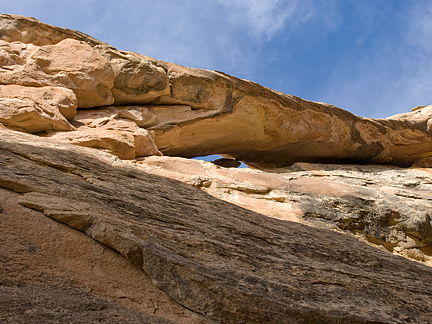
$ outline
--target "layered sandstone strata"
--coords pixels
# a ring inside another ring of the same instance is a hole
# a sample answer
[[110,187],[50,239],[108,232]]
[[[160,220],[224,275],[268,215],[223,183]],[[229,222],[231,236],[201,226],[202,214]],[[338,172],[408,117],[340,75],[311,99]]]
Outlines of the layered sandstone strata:
[[[361,118],[329,104],[308,101],[263,87],[255,83],[230,76],[220,72],[189,68],[157,60],[135,53],[121,51],[81,33],[40,23],[36,20],[17,16],[1,15],[0,26],[2,30],[0,48],[1,57],[0,84],[16,84],[29,87],[53,86],[67,88],[75,93],[79,108],[97,108],[101,106],[114,105],[122,109],[122,105],[136,105],[138,110],[145,111],[146,117],[141,118],[137,125],[150,131],[156,146],[164,155],[190,157],[212,154],[219,154],[237,159],[255,167],[279,167],[288,166],[295,162],[372,163],[405,166],[430,166],[432,150],[432,107],[427,106],[410,113],[385,119]],[[74,140],[79,135],[71,135],[72,142],[99,148],[95,141]],[[9,113],[14,120],[17,111],[24,112],[24,103],[15,103],[20,107]],[[138,156],[152,155],[156,150],[144,151],[137,147]],[[66,126],[55,126],[52,130],[68,130]],[[122,158],[133,158],[133,154],[123,154]],[[53,115],[53,119],[58,120],[59,115]],[[37,130],[48,127],[33,127]],[[32,115],[38,114],[28,109]]]
[[[327,229],[317,228],[264,216],[215,198],[192,186],[145,172],[141,168],[127,164],[111,155],[46,139],[35,142],[34,136],[7,130],[0,132],[0,187],[0,201],[2,209],[9,213],[14,200],[18,200],[22,211],[33,213],[36,223],[28,237],[12,237],[8,231],[9,244],[27,243],[27,249],[19,252],[23,264],[27,250],[35,252],[35,260],[42,260],[50,248],[45,245],[50,236],[52,244],[63,243],[65,233],[81,239],[75,244],[60,247],[64,262],[76,262],[92,276],[95,266],[108,278],[106,285],[93,281],[76,270],[62,281],[58,271],[60,265],[45,268],[36,262],[45,291],[56,292],[59,303],[44,303],[45,311],[60,322],[60,314],[73,315],[67,307],[76,307],[75,320],[82,314],[108,316],[121,312],[128,322],[157,319],[142,316],[146,307],[134,302],[134,297],[146,301],[145,296],[134,290],[121,292],[117,287],[126,287],[117,275],[120,271],[127,273],[133,271],[109,251],[99,256],[105,246],[118,252],[140,271],[131,280],[149,290],[148,276],[154,286],[163,291],[174,301],[185,308],[220,323],[402,323],[406,322],[427,323],[432,315],[432,268],[402,258],[372,247],[352,237]],[[47,299],[41,290],[36,294],[30,289],[38,285],[29,277],[21,276],[21,285],[6,271],[6,281],[0,281],[0,301],[4,296],[3,292],[32,292],[40,300]],[[79,247],[89,243],[83,238],[47,221],[44,216],[62,223],[103,245],[94,244],[94,257],[83,251],[79,256]],[[41,306],[34,307],[19,293],[15,296],[25,302],[16,318],[23,319],[31,311],[41,310]],[[161,293],[153,291],[153,296],[165,301],[162,315],[170,309],[177,314],[170,319],[177,320],[182,309],[168,303]],[[120,268],[111,275],[116,285],[111,286],[107,266],[99,263],[109,257]],[[0,271],[15,264],[13,256],[0,249],[11,260],[0,264]],[[44,224],[49,227],[48,238],[34,232]],[[2,213],[1,217],[10,225],[14,218]],[[51,287],[45,278],[54,272]],[[1,303],[0,308],[10,312],[9,304]],[[84,289],[93,285],[93,297]],[[86,300],[71,298],[77,294],[85,296]],[[100,300],[104,296],[111,296],[111,302]],[[94,306],[92,313],[84,306],[89,304]],[[2,220],[0,231],[7,225]],[[65,270],[72,264],[62,264]],[[194,320],[185,309],[184,314]],[[70,282],[74,276],[78,282]]]
[[345,165],[306,163],[297,163],[287,168],[260,170],[247,168],[241,169],[220,167],[211,162],[174,157],[158,157],[154,156],[131,162],[151,173],[176,179],[194,186],[218,198],[271,217],[307,224],[312,226],[331,229],[349,234],[392,253],[432,265],[432,224],[431,220],[432,200],[432,173],[430,169],[401,168],[389,166],[369,165]]
[[[411,112],[383,119],[362,118],[328,104],[308,101],[215,71],[188,68],[156,60],[140,54],[121,51],[80,32],[52,26],[22,16],[0,15],[0,321],[102,322],[207,323],[427,323],[431,316],[431,266],[432,254],[431,188],[432,144],[432,106],[417,107]],[[227,158],[210,163],[176,157],[193,157],[219,153]],[[235,169],[240,160],[255,168]]]

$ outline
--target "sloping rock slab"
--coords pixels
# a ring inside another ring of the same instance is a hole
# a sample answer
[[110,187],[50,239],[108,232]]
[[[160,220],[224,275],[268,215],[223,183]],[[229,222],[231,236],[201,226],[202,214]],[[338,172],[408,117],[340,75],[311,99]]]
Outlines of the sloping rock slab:
[[[432,170],[425,168],[402,168],[393,166],[371,165],[345,165],[309,163],[296,163],[287,168],[260,170],[248,168],[227,168],[216,165],[218,160],[211,162],[174,157],[160,156],[153,156],[130,161],[148,172],[178,180],[191,184],[218,198],[265,215],[291,221],[302,222],[315,227],[331,228],[353,234],[359,238],[380,246],[394,253],[432,266]],[[234,160],[227,160],[228,163],[238,162]]]
[[95,241],[83,233],[43,215],[41,212],[21,206],[18,201],[22,194],[0,188],[0,323],[48,324],[53,323],[101,323],[118,324],[131,323],[138,324],[145,323],[208,324],[212,322],[178,305],[163,292],[156,288],[143,271],[132,264],[117,252]]
[[214,198],[195,188],[176,181],[150,174],[120,161],[113,156],[88,149],[56,143],[29,135],[6,130],[0,132],[0,186],[23,193],[21,204],[84,232],[94,239],[118,251],[137,266],[142,267],[156,285],[180,304],[209,318],[225,323],[428,323],[432,317],[432,269],[373,248],[353,238],[329,230],[313,228],[300,224],[269,218]]
[[[60,245],[69,239],[74,238],[74,247],[78,246],[84,250],[77,249],[71,253],[76,256],[90,254],[101,263],[108,261],[112,265],[119,265],[118,259],[113,252],[106,249],[105,253],[101,254],[101,247],[97,247],[95,242],[89,242],[76,235],[81,234],[42,215],[38,212],[26,210],[21,206],[11,203],[17,194],[0,188],[0,323],[48,324],[53,323],[108,323],[112,324],[133,323],[148,323],[173,324],[174,322],[131,310],[107,298],[103,298],[70,276],[70,272],[65,271],[58,263],[58,259],[53,258],[47,251],[51,248],[58,254],[65,253],[65,248]],[[41,243],[51,243],[48,249],[34,243],[35,230],[43,223],[48,226],[40,234],[39,238],[45,238]],[[78,262],[75,267],[88,276],[89,272]],[[103,274],[103,267],[96,265],[99,275]],[[29,234],[30,237],[22,236],[23,233]],[[118,272],[125,274],[124,268]],[[121,264],[126,268],[127,264]]]

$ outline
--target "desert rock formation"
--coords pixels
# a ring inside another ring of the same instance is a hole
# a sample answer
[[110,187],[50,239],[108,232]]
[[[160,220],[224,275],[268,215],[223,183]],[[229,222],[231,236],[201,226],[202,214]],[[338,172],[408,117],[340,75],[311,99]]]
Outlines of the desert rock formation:
[[[113,104],[117,106],[149,104],[138,108],[145,110],[147,116],[139,125],[152,132],[157,147],[164,155],[189,157],[218,154],[237,159],[256,167],[279,167],[288,166],[295,162],[360,163],[392,164],[402,166],[431,166],[432,138],[432,107],[427,106],[408,114],[380,120],[359,117],[329,104],[308,101],[263,87],[255,83],[235,78],[220,72],[189,68],[155,60],[140,54],[121,51],[81,33],[47,25],[25,17],[2,15],[0,25],[2,29],[0,48],[1,57],[0,84],[15,84],[32,87],[51,86],[68,88],[75,93],[79,108],[91,108]],[[93,141],[85,141],[88,146],[99,147]],[[141,156],[154,154],[139,150]],[[10,113],[16,115],[21,106]]]
[[332,229],[350,234],[395,254],[432,265],[432,225],[431,221],[432,201],[432,170],[373,165],[346,165],[297,163],[287,168],[266,170],[246,169],[230,169],[218,166],[211,162],[170,157],[158,157],[154,156],[131,162],[146,171],[186,182],[218,198],[272,217],[307,224],[316,227]]
[[115,251],[93,240],[84,234],[45,216],[40,212],[19,205],[21,194],[0,188],[0,307],[0,323],[146,323],[163,324],[174,323],[197,324],[212,322],[185,309],[170,299],[168,295],[157,289],[145,274]]
[[66,144],[59,144],[49,139],[42,139],[36,144],[33,136],[10,131],[2,131],[0,148],[2,173],[1,186],[22,194],[18,199],[20,205],[38,211],[87,235],[96,241],[117,251],[137,267],[143,269],[155,286],[164,291],[177,303],[197,313],[222,323],[355,323],[426,322],[432,315],[431,279],[432,269],[376,249],[348,236],[332,231],[267,217],[214,198],[191,186],[144,172],[110,156]]
[[[45,24],[33,18],[0,14],[0,321],[35,323],[85,322],[126,323],[429,323],[432,316],[432,169],[432,106],[417,107],[410,112],[383,119],[362,118],[329,104],[312,102],[218,72],[184,67],[135,53],[122,51],[82,33]],[[213,163],[186,159],[216,153],[226,157]],[[242,160],[251,168],[236,169]]]

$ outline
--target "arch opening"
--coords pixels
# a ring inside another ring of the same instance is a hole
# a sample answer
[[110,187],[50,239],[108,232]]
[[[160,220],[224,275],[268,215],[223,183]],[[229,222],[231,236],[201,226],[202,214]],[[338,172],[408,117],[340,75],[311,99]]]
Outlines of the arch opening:
[[227,158],[221,155],[213,154],[214,155],[201,156],[195,157],[191,159],[198,160],[202,160],[212,162],[217,165],[225,167],[236,168],[248,168],[248,165],[241,161],[235,160],[236,159]]

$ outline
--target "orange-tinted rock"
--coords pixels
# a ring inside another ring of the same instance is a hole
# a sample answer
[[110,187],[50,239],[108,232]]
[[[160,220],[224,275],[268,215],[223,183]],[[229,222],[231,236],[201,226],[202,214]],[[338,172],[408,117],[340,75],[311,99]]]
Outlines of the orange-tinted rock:
[[151,127],[155,132],[155,140],[158,147],[165,155],[191,157],[218,154],[237,159],[256,167],[274,167],[287,166],[298,161],[317,162],[372,163],[408,166],[432,154],[432,137],[430,133],[430,117],[428,113],[422,114],[415,112],[403,119],[379,119],[361,118],[329,104],[308,101],[263,87],[250,81],[242,80],[217,72],[192,69],[166,64],[171,81],[171,95],[160,97],[154,103],[190,105],[197,113],[201,109],[210,111],[205,115],[191,116],[187,121],[178,116],[178,122],[169,122]]
[[[7,62],[0,70],[0,84],[16,84],[35,87],[48,86],[64,87],[73,90],[78,98],[78,107],[88,107],[108,105],[114,102],[111,91],[114,81],[114,74],[110,64],[88,44],[71,39],[66,39],[54,45],[48,45],[40,47],[30,44],[1,42],[3,61]],[[16,55],[18,46],[21,50]]]
[[[94,107],[113,103],[112,98],[117,105],[138,104],[148,103],[160,96],[170,94],[169,80],[165,68],[154,59],[144,55],[130,52],[120,51],[81,32],[45,24],[33,18],[19,16],[0,14],[0,26],[1,32],[0,39],[8,43],[17,42],[39,46],[55,45],[67,39],[73,39],[91,45],[95,51],[109,62],[114,74],[114,79],[99,85],[98,92],[96,96],[85,93],[80,107]],[[79,84],[83,81],[77,77]],[[105,86],[109,88],[110,92],[106,91]],[[71,59],[72,64],[77,59]]]
[[0,122],[11,128],[24,130],[31,133],[54,130],[61,131],[70,131],[74,129],[67,119],[72,120],[75,116],[77,105],[77,100],[75,95],[70,89],[55,87],[28,87],[16,85],[0,85]]
[[76,131],[70,132],[52,132],[46,135],[44,135],[59,141],[82,146],[94,148],[103,149],[117,156],[122,159],[133,159],[136,157],[154,155],[161,155],[153,141],[152,135],[146,130],[137,126],[136,122],[123,118],[119,118],[118,109],[107,107],[106,109],[92,110],[79,110],[73,123],[76,127]]
[[[0,133],[0,186],[19,193],[19,203],[30,212],[37,211],[37,226],[41,225],[40,218],[42,214],[82,233],[110,249],[117,251],[138,269],[142,269],[156,287],[166,292],[173,301],[211,320],[226,323],[387,323],[398,322],[427,323],[432,315],[432,268],[399,257],[372,247],[352,237],[333,231],[270,218],[219,200],[189,185],[151,174],[105,154],[84,148],[60,143],[31,135],[5,130]],[[37,314],[41,311],[52,313],[56,319],[60,311],[78,321],[87,313],[94,318],[95,314],[109,316],[111,322],[119,312],[128,319],[146,321],[142,314],[128,312],[116,305],[90,296],[82,286],[52,275],[53,281],[46,280],[46,273],[57,268],[53,262],[40,263],[44,255],[26,240],[21,240],[21,247],[12,249],[21,257],[27,251],[34,251],[36,264],[41,273],[41,284],[37,294],[29,288],[35,283],[18,272],[22,283],[10,280],[0,284],[0,314],[15,314],[19,305],[21,320],[30,311]],[[33,274],[16,261],[17,256],[7,250],[0,267],[14,267]],[[99,264],[105,258],[97,253],[93,258],[94,266],[81,266],[94,276],[93,268],[100,269],[105,277],[107,267]],[[72,243],[70,256],[86,261],[92,251],[78,252]],[[35,299],[31,304],[26,294],[10,299],[11,291],[31,292]],[[113,269],[113,282],[119,281],[118,274],[128,266],[123,263],[123,268]],[[0,254],[9,243],[5,236],[0,235]],[[105,287],[105,294],[115,297],[116,288]],[[48,237],[58,231],[43,231]],[[88,247],[81,238],[78,247]],[[94,254],[104,247],[94,245]],[[89,281],[73,271],[74,277]],[[107,257],[114,261],[113,254],[107,251]],[[175,306],[164,304],[164,311]],[[49,302],[52,297],[54,293],[56,303]],[[65,237],[59,237],[55,242],[62,242]],[[70,304],[65,301],[64,296],[69,296]],[[97,308],[88,313],[90,305]],[[125,290],[123,297],[132,296]],[[68,253],[64,246],[59,252]],[[2,220],[0,230],[5,226]]]
[[79,107],[92,107],[111,104],[120,105],[149,105],[139,108],[144,115],[138,116],[137,110],[133,111],[138,125],[154,131],[156,146],[166,155],[189,157],[217,154],[236,159],[258,168],[288,166],[295,162],[367,163],[390,164],[402,166],[431,166],[432,145],[430,107],[420,107],[414,112],[397,117],[384,119],[361,118],[329,104],[308,101],[269,89],[252,82],[238,79],[220,72],[189,68],[155,60],[140,54],[119,51],[82,33],[47,25],[32,19],[17,16],[1,15],[0,23],[2,27],[0,83],[12,83],[36,86],[51,85],[67,87],[77,94]]

